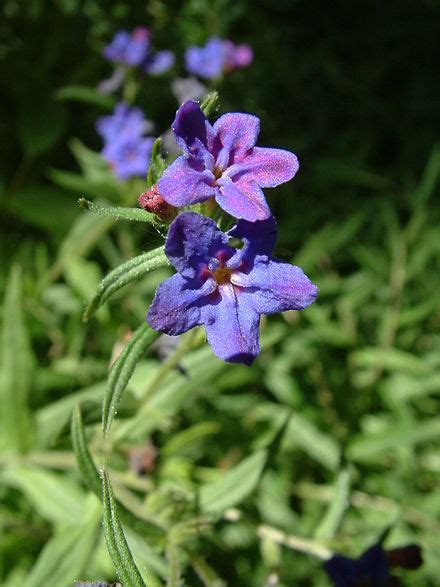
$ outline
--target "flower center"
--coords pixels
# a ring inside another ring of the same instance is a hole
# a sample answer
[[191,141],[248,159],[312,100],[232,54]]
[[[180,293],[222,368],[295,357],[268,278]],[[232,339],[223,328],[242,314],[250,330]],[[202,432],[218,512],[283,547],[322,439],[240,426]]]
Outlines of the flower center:
[[219,166],[215,166],[213,172],[215,180],[217,180],[221,178],[223,173],[223,171]]
[[218,285],[223,285],[229,283],[232,274],[232,270],[227,267],[223,265],[219,267],[213,272],[213,276]]

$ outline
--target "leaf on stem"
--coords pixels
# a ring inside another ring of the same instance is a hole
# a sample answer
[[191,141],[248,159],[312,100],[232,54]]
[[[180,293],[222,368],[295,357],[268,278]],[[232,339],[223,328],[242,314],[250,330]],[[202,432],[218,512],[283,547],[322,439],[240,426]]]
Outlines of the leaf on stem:
[[103,402],[103,416],[102,418],[104,434],[107,434],[109,430],[117,410],[118,404],[140,358],[143,353],[154,341],[160,334],[153,330],[146,323],[142,323],[134,333],[130,341],[126,344],[119,357],[112,367],[109,376],[106,390]]
[[100,482],[99,474],[87,445],[80,407],[79,403],[73,411],[71,423],[71,431],[72,443],[79,469],[85,483],[91,491],[98,495],[99,495],[101,483]]
[[169,265],[169,261],[165,255],[163,246],[133,258],[111,271],[99,284],[97,293],[86,309],[83,316],[83,320],[87,321],[99,307],[117,291],[129,283],[141,278],[149,272],[158,268]]
[[104,530],[104,534],[108,550],[118,575],[122,583],[128,587],[146,587],[146,586],[137,567],[126,540],[119,518],[109,478],[105,469],[102,469],[102,476],[103,520]]

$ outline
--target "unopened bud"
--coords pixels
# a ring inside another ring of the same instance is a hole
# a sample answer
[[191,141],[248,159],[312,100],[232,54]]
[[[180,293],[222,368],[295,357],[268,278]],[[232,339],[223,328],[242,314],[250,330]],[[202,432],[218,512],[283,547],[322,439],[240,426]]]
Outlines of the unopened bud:
[[176,215],[176,208],[165,201],[158,191],[157,185],[153,185],[151,189],[141,194],[138,199],[138,203],[143,209],[156,215],[160,219],[167,222],[171,221]]

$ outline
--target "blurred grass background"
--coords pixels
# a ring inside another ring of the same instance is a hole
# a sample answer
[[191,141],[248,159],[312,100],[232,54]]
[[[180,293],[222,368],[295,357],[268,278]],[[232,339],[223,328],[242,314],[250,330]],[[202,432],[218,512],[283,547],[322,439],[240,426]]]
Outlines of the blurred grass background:
[[[388,544],[419,543],[424,549],[425,566],[403,579],[405,585],[437,586],[440,573],[440,416],[440,234],[438,197],[440,105],[439,61],[440,5],[436,0],[413,2],[338,1],[328,5],[318,1],[206,0],[132,2],[87,0],[5,0],[1,9],[0,36],[0,292],[2,300],[0,476],[1,582],[6,586],[72,586],[74,579],[116,579],[100,533],[100,504],[84,487],[72,452],[69,424],[73,408],[80,401],[90,444],[98,465],[106,460],[118,500],[143,523],[126,531],[139,566],[149,570],[147,585],[164,585],[177,565],[188,586],[264,586],[276,574],[279,587],[329,585],[318,559],[280,544],[275,529],[355,557],[375,541],[387,524],[395,524]],[[294,181],[266,194],[280,225],[279,256],[299,264],[321,289],[317,303],[301,315],[272,316],[263,327],[263,353],[252,369],[222,364],[203,346],[181,360],[189,377],[165,367],[153,352],[142,359],[128,388],[109,443],[103,445],[100,430],[100,406],[111,353],[143,321],[150,298],[167,273],[164,269],[123,290],[86,325],[80,318],[99,281],[111,268],[161,242],[155,230],[84,214],[76,206],[79,195],[132,205],[144,186],[141,180],[122,186],[111,177],[95,153],[101,147],[93,126],[96,118],[111,107],[111,100],[81,99],[62,88],[94,87],[111,72],[99,53],[116,30],[140,25],[151,27],[156,48],[175,50],[178,64],[167,76],[146,79],[139,101],[158,135],[168,129],[177,105],[169,87],[173,75],[183,75],[183,49],[214,34],[253,46],[255,64],[221,80],[221,111],[248,111],[262,118],[261,145],[289,148],[299,155],[302,169]],[[204,496],[211,518],[200,523],[198,491],[243,464],[250,484],[230,502]],[[277,450],[259,459],[289,416],[288,424]],[[149,463],[145,475],[137,475],[133,461],[139,450]]]

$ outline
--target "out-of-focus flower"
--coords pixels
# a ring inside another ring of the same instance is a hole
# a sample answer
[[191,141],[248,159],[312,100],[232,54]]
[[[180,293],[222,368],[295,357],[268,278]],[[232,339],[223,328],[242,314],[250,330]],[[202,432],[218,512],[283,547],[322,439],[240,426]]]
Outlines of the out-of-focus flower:
[[189,101],[180,106],[172,127],[177,142],[184,153],[166,169],[158,183],[159,190],[164,200],[177,207],[186,206],[214,198],[222,209],[237,218],[242,218],[250,221],[261,220],[269,217],[271,213],[261,188],[274,187],[292,179],[299,167],[298,160],[293,153],[280,149],[256,147],[260,123],[258,118],[249,114],[231,113],[221,116],[212,127],[197,102]]
[[144,134],[151,125],[145,118],[143,112],[138,108],[132,108],[124,103],[120,103],[116,107],[112,115],[100,117],[96,123],[97,132],[102,136],[104,143],[102,154],[119,179],[125,180],[131,177],[144,177],[146,174],[154,141],[153,137],[145,137]]
[[179,104],[180,104],[189,100],[197,100],[203,97],[207,92],[207,88],[193,76],[188,78],[177,78],[171,82],[172,91],[176,97]]
[[384,550],[380,543],[369,548],[357,559],[352,559],[337,554],[324,563],[324,569],[332,580],[334,587],[398,587],[402,583],[390,574],[390,568],[418,569],[423,562],[420,547],[416,545],[410,545],[390,550]]
[[[276,224],[273,216],[263,221],[250,223],[242,220],[226,234],[220,231],[213,220],[192,212],[184,212],[177,217],[170,226],[165,246],[166,255],[178,272],[159,286],[146,318],[152,328],[170,335],[178,335],[198,325],[204,325],[208,341],[216,355],[225,361],[250,365],[260,352],[259,325],[261,315],[303,309],[315,301],[317,289],[300,268],[280,261],[270,256],[276,240]],[[232,237],[242,240],[245,245],[240,249],[231,248],[228,240]]]
[[246,44],[235,45],[231,40],[225,40],[215,37],[211,37],[203,47],[193,46],[189,47],[185,53],[185,65],[188,72],[209,79],[213,79],[218,77],[224,72],[229,72],[235,69],[248,67],[253,62],[253,52],[251,47]]
[[106,145],[103,150],[102,154],[119,179],[124,180],[134,177],[144,177],[147,172],[154,140],[152,137],[143,137],[139,138],[130,138],[126,140],[116,140]]
[[103,56],[108,60],[114,62],[123,64],[134,67],[138,67],[147,72],[153,74],[159,74],[168,70],[174,64],[174,54],[169,51],[152,52],[150,44],[151,38],[151,33],[146,27],[137,27],[130,33],[124,31],[120,31],[116,33],[111,43],[103,49]]
[[226,40],[224,43],[225,57],[225,63],[224,67],[226,71],[231,71],[235,69],[245,68],[251,65],[253,60],[253,49],[247,44],[234,45],[231,41]]

